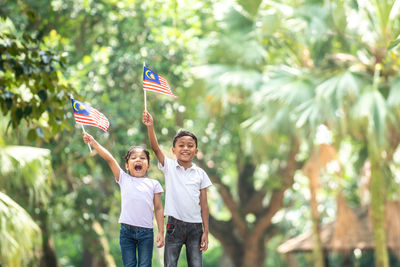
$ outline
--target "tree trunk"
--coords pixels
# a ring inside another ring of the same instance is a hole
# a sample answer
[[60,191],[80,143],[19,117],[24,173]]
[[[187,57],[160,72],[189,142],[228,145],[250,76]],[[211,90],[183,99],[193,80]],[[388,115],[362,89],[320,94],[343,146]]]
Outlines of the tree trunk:
[[84,248],[82,262],[82,266],[89,267],[116,267],[114,260],[109,252],[108,242],[104,236],[104,232],[102,226],[96,220],[92,225],[91,232],[86,234],[83,238],[83,246]]
[[[294,178],[295,171],[299,169],[299,165],[295,159],[299,149],[299,145],[297,139],[293,139],[290,151],[287,158],[277,171],[276,175],[280,178],[281,185],[267,192],[268,186],[263,186],[259,189],[256,189],[254,183],[254,173],[256,169],[253,160],[249,157],[241,157],[237,160],[238,176],[238,181],[237,185],[239,200],[233,196],[233,191],[230,187],[223,183],[216,169],[209,168],[204,162],[200,161],[200,166],[205,169],[216,186],[225,205],[232,215],[229,221],[216,220],[211,213],[209,218],[210,231],[216,239],[220,241],[225,253],[229,256],[233,266],[238,267],[248,267],[263,266],[266,256],[266,242],[276,233],[276,229],[272,223],[272,219],[277,212],[282,208],[284,195],[285,191],[292,186]],[[254,219],[253,222],[248,222],[245,215],[253,215]],[[267,206],[264,200],[268,200]]]
[[324,254],[322,242],[320,235],[320,225],[319,218],[318,205],[316,197],[316,189],[312,187],[310,188],[311,192],[311,200],[310,200],[312,215],[312,221],[313,239],[313,243],[314,247],[313,248],[313,252],[314,266],[317,267],[324,267],[325,265],[324,258]]
[[263,238],[260,236],[250,235],[249,239],[245,241],[245,245],[243,261],[242,267],[246,267],[263,266],[266,257],[265,248],[264,242],[262,242]]
[[49,230],[48,219],[48,214],[46,210],[40,210],[39,214],[35,216],[42,233],[42,250],[43,254],[41,255],[40,264],[41,267],[57,267],[59,266],[54,246],[52,242],[50,228]]
[[375,252],[374,254],[375,264],[376,267],[389,267],[388,253],[386,245],[385,216],[385,211],[384,213],[385,203],[385,184],[383,174],[382,176],[381,166],[378,159],[374,155],[370,155],[371,163],[371,208],[372,222]]
[[320,234],[320,216],[318,211],[317,192],[318,188],[320,187],[319,182],[320,173],[321,169],[325,168],[327,163],[333,161],[336,157],[337,151],[332,145],[322,144],[315,148],[311,156],[308,160],[304,167],[303,172],[309,178],[310,196],[311,194],[310,201],[312,220],[313,244],[313,259],[315,267],[325,267],[326,265],[323,245]]
[[54,246],[47,232],[46,234],[42,232],[43,237],[42,240],[43,253],[40,266],[43,267],[57,267],[59,266],[56,255]]

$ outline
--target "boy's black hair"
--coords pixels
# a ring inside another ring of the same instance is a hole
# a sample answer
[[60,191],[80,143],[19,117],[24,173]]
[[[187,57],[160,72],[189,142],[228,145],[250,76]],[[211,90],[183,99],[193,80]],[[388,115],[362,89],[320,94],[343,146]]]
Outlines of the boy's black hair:
[[178,132],[175,136],[173,140],[173,146],[174,148],[177,141],[180,137],[187,136],[192,137],[194,140],[196,145],[196,149],[198,147],[198,143],[197,138],[192,132],[182,130]]
[[128,151],[124,158],[125,159],[125,163],[128,163],[129,159],[131,155],[135,149],[139,149],[143,150],[145,154],[148,161],[148,164],[150,164],[150,155],[148,150],[143,146],[132,146]]

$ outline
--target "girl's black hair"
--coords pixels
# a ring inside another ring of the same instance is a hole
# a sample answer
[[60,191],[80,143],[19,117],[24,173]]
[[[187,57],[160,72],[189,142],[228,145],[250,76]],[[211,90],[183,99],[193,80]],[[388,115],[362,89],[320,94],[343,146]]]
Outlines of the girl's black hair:
[[148,150],[143,146],[132,146],[128,151],[124,158],[125,159],[125,163],[128,163],[129,159],[131,155],[135,149],[139,149],[143,150],[145,154],[148,161],[148,164],[150,164],[150,155]]
[[173,140],[173,146],[174,148],[177,141],[178,138],[179,140],[179,138],[184,136],[188,136],[194,139],[196,147],[196,149],[198,145],[197,138],[192,132],[182,130],[178,132],[175,136]]

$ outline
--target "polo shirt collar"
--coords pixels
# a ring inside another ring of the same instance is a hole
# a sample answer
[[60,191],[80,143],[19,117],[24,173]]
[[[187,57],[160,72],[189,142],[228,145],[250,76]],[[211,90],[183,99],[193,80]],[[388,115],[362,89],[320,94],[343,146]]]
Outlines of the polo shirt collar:
[[[174,164],[175,162],[175,167],[178,168],[178,167],[181,168],[185,168],[183,166],[178,163],[177,159],[175,159]],[[192,162],[192,166],[189,168],[187,169],[195,169],[197,167],[195,163]]]

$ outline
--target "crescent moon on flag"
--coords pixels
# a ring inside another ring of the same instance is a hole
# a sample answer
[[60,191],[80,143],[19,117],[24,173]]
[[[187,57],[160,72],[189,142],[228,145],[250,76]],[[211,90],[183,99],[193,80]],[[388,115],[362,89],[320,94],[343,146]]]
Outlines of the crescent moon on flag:
[[79,111],[77,107],[76,108],[76,104],[78,104],[78,107],[81,108],[78,103],[78,102],[75,101],[73,107],[74,105],[74,109],[75,111]]
[[147,70],[146,73],[145,73],[148,78],[154,80],[155,78],[154,74],[149,70]]
[[85,107],[82,107],[79,102],[75,101],[73,106],[75,111],[79,112],[79,110],[85,110]]

